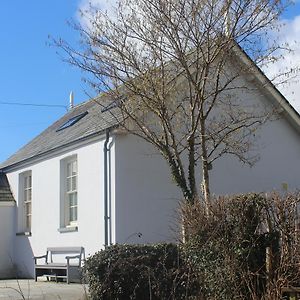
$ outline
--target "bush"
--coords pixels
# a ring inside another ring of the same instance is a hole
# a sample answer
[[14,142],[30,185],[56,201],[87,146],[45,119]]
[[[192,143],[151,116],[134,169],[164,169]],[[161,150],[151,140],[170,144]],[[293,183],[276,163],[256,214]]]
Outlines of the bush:
[[159,299],[192,299],[192,296],[196,296],[199,287],[195,276],[190,267],[185,260],[182,252],[179,246],[172,244],[159,244],[155,245],[115,245],[99,252],[87,259],[85,265],[85,276],[89,285],[89,289],[92,299],[141,299],[145,300],[150,299],[154,300]]
[[284,194],[274,193],[267,196],[263,194],[249,194],[230,197],[221,197],[212,201],[208,215],[206,207],[200,202],[183,205],[182,218],[185,233],[186,243],[180,246],[172,244],[144,245],[116,245],[99,252],[87,260],[85,266],[85,272],[92,299],[138,299],[145,300],[184,299],[229,300],[233,299],[270,300],[282,299],[282,292],[284,287],[293,286],[300,286],[300,222],[299,218],[300,194]]
[[199,203],[183,206],[183,221],[187,235],[186,252],[189,259],[196,267],[202,290],[205,299],[220,299],[224,300],[239,299],[281,299],[281,291],[284,286],[293,285],[298,285],[299,281],[300,246],[299,231],[297,231],[297,209],[300,203],[299,194],[282,195],[277,192],[267,196],[263,194],[254,194],[238,195],[230,197],[221,197],[212,201],[209,215],[203,204]]

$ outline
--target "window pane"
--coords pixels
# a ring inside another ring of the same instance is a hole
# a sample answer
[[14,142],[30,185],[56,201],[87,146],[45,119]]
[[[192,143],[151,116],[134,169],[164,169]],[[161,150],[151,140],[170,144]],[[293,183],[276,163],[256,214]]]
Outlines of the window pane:
[[77,193],[71,193],[73,194],[69,194],[69,207],[77,206]]
[[25,205],[25,213],[26,215],[30,215],[31,213],[31,202],[27,202]]
[[73,176],[77,174],[77,161],[73,161],[72,166],[72,174]]
[[31,215],[27,215],[29,216],[26,216],[26,228],[29,229],[31,228]]
[[67,177],[71,176],[72,170],[72,164],[71,163],[67,163]]
[[26,189],[31,188],[32,184],[32,182],[31,175],[27,176],[25,176],[24,179],[24,188]]
[[77,207],[70,207],[69,211],[70,215],[70,222],[78,221],[77,220]]
[[75,176],[73,177],[72,178],[72,190],[77,190],[77,177]]
[[72,185],[71,178],[67,178],[67,192],[73,191],[72,190]]

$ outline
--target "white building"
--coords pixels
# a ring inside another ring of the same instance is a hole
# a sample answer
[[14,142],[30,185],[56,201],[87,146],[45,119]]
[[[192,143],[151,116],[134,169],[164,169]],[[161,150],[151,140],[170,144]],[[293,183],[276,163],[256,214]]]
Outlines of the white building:
[[[109,111],[103,111],[95,101],[91,100],[75,107],[37,137],[0,165],[0,221],[2,229],[0,233],[0,277],[14,277],[16,272],[21,276],[33,277],[33,256],[43,254],[48,246],[84,246],[87,255],[94,253],[106,244],[117,243],[146,243],[175,240],[176,212],[181,195],[178,189],[172,181],[167,163],[157,154],[153,147],[140,139],[120,131],[115,125],[115,120]],[[281,118],[266,124],[260,134],[259,144],[260,159],[254,167],[250,168],[229,157],[225,157],[216,163],[210,174],[213,194],[222,194],[258,191],[268,191],[287,187],[292,190],[300,187],[298,175],[300,167],[300,117],[287,101],[267,80],[261,72],[257,70],[248,85],[265,83],[263,89],[253,89],[252,98],[259,102],[281,105]]]

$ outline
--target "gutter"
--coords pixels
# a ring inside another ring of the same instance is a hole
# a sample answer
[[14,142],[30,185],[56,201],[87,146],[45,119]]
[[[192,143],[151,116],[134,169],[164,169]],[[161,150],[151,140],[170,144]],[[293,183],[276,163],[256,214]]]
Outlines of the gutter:
[[102,135],[108,130],[110,130],[118,127],[115,125],[110,127],[91,134],[84,137],[79,138],[75,140],[59,146],[34,155],[11,164],[5,165],[4,164],[0,165],[0,171],[4,172],[6,173],[27,165],[28,164],[35,163],[40,160],[44,159],[45,157],[51,155],[49,156],[56,154],[61,152],[59,151],[65,151],[69,147],[79,146],[80,146],[80,143],[83,143],[88,141],[93,138],[100,138],[98,137]]

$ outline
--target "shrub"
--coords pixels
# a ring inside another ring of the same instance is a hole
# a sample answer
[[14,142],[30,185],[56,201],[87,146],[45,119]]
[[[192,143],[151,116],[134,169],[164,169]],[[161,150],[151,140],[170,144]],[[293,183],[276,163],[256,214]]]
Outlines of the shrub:
[[99,252],[87,259],[85,266],[85,274],[89,287],[90,294],[93,299],[141,299],[145,300],[150,299],[154,300],[159,299],[192,299],[191,297],[196,295],[199,289],[196,278],[190,267],[185,260],[180,247],[173,244],[158,244],[156,245],[115,245]]
[[300,207],[299,195],[295,194],[287,195],[282,195],[277,192],[270,195],[254,194],[238,195],[230,197],[221,197],[212,201],[209,215],[203,204],[198,202],[193,205],[187,205],[183,207],[183,220],[187,237],[187,242],[185,246],[187,257],[195,265],[201,284],[202,292],[206,299],[220,299],[224,300],[235,299],[281,299],[281,289],[285,286],[298,284],[300,256],[299,232],[297,232],[297,207]]

